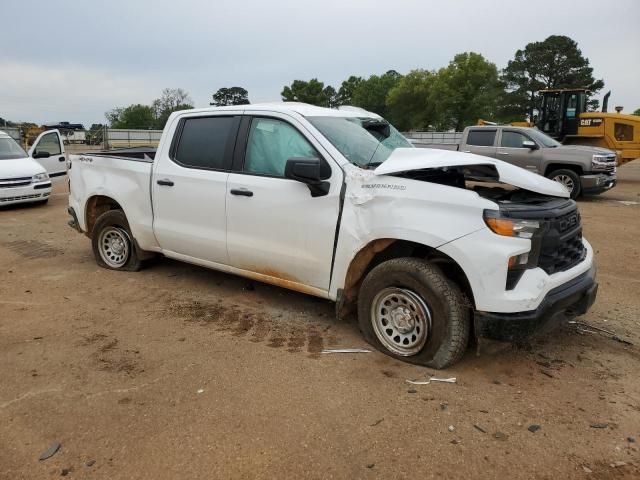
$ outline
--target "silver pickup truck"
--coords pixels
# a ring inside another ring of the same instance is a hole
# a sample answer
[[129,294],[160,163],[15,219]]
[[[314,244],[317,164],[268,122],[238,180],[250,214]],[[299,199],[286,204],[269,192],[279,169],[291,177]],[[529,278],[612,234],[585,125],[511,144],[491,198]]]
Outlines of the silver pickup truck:
[[498,159],[529,170],[561,183],[568,189],[572,199],[582,194],[597,194],[608,190],[615,186],[617,157],[615,152],[604,148],[585,146],[563,145],[535,128],[504,126],[476,126],[467,128],[460,134],[436,134],[422,133],[408,136],[416,147],[455,150],[482,155]]

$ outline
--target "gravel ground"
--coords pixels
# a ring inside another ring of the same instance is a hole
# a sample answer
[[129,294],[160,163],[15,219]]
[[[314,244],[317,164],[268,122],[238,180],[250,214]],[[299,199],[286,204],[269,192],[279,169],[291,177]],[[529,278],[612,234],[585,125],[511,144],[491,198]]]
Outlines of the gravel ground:
[[[48,206],[0,209],[0,478],[225,478],[639,478],[640,404],[640,325],[640,160],[620,168],[620,184],[607,194],[579,201],[586,235],[596,250],[600,285],[599,298],[591,311],[579,320],[613,331],[635,345],[568,327],[519,347],[490,343],[468,351],[460,365],[438,372],[402,363],[379,353],[322,355],[323,347],[365,347],[355,323],[335,321],[332,303],[163,258],[139,273],[110,272],[96,267],[88,239],[67,227],[65,190],[60,185]],[[404,381],[432,375],[458,377],[458,384],[409,385]],[[39,456],[57,441],[62,445],[53,457],[39,462]]]

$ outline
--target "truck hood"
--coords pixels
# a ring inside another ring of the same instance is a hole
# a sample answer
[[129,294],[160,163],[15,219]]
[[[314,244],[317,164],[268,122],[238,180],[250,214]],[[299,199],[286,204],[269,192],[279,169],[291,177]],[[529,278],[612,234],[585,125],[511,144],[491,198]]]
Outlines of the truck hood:
[[0,178],[15,178],[32,176],[36,174],[47,173],[44,167],[36,161],[29,157],[23,157],[25,158],[13,159],[0,159]]
[[392,153],[383,163],[374,170],[374,175],[384,175],[417,170],[448,167],[458,167],[484,165],[493,166],[497,172],[500,182],[533,192],[546,195],[569,198],[569,193],[561,184],[534,173],[499,160],[473,154],[460,152],[434,149],[402,148],[397,148]]
[[584,158],[582,155],[592,156],[593,155],[612,155],[616,153],[609,149],[599,147],[576,145],[562,145],[554,148],[544,148],[543,153],[547,156],[561,155],[562,156],[573,156],[577,158]]

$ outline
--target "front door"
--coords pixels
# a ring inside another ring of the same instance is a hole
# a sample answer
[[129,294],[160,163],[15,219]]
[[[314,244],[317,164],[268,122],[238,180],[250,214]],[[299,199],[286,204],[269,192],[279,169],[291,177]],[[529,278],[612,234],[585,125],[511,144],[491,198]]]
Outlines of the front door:
[[[304,127],[291,120],[277,119],[273,117],[253,117],[250,122],[244,157],[236,172],[230,174],[228,182],[227,207],[227,241],[230,263],[233,267],[271,277],[276,284],[280,280],[313,287],[325,291],[329,288],[334,241],[339,208],[339,196],[342,180],[342,171],[336,166],[331,167],[323,157],[328,156],[316,141],[303,133]],[[307,184],[284,178],[285,164],[289,158],[320,158],[324,165],[325,176],[331,185],[328,194],[313,198]]]
[[66,158],[64,154],[64,146],[62,138],[58,130],[48,130],[39,135],[32,146],[29,150],[29,155],[44,167],[51,178],[54,180],[67,174],[67,165]]
[[228,264],[226,245],[226,215],[225,210],[226,186],[231,164],[232,153],[240,117],[232,115],[218,116],[189,117],[179,120],[173,134],[171,128],[167,127],[173,141],[170,148],[165,148],[157,153],[152,178],[154,217],[153,229],[157,240],[165,254],[187,260]]
[[543,174],[541,170],[542,160],[541,148],[533,149],[524,146],[524,141],[534,141],[523,133],[513,130],[502,130],[500,143],[496,153],[496,158],[536,173]]

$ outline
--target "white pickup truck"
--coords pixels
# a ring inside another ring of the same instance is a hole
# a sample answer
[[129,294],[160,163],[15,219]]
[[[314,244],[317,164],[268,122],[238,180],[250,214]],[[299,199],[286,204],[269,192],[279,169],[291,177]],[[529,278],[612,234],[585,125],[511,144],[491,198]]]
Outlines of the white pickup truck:
[[582,236],[580,214],[561,184],[501,161],[473,154],[415,148],[380,116],[358,109],[325,109],[295,102],[188,110],[171,114],[157,150],[138,149],[71,156],[69,209],[71,226],[90,237],[98,265],[115,270],[138,270],[145,259],[158,254],[336,301],[339,318],[356,308],[360,326],[366,340],[386,354],[411,362],[443,369],[461,358],[472,336],[516,340],[586,312],[595,299],[597,287],[592,248]]

